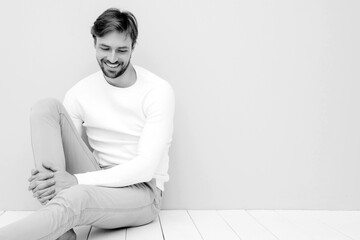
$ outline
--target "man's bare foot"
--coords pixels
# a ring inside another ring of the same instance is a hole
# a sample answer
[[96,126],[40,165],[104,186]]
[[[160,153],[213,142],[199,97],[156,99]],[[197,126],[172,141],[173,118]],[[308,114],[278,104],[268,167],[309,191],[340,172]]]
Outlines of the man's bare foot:
[[71,229],[65,233],[56,240],[76,240],[76,234],[73,229]]

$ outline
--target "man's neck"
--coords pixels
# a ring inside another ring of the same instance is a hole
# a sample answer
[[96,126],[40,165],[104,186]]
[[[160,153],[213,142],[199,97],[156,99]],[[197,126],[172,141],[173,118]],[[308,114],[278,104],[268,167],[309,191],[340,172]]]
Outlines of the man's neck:
[[135,83],[137,79],[136,72],[134,68],[131,63],[130,63],[128,67],[124,73],[120,76],[116,78],[109,78],[104,75],[105,78],[108,83],[113,86],[121,88],[126,88],[131,86]]

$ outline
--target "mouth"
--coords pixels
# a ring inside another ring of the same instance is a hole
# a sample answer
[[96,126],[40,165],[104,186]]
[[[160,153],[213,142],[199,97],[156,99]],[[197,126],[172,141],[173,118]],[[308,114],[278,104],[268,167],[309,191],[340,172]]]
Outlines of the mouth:
[[110,68],[118,68],[121,64],[120,63],[116,63],[104,62],[104,64]]

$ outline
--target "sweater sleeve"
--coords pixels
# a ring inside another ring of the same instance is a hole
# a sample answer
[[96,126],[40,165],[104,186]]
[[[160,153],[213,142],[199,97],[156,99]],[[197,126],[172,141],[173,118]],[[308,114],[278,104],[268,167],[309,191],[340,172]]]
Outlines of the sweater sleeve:
[[165,83],[161,88],[151,89],[144,99],[143,108],[146,119],[145,124],[140,137],[137,149],[137,155],[130,161],[113,167],[109,169],[85,173],[75,174],[79,184],[113,187],[121,187],[143,182],[149,182],[154,176],[157,168],[161,161],[168,152],[171,143],[173,130],[173,119],[175,107],[175,99],[173,91],[169,84]]

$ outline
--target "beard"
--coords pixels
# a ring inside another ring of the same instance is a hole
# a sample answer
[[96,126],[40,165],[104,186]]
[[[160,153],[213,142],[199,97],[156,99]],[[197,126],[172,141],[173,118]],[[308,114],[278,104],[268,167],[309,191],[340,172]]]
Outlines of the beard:
[[100,61],[98,60],[99,65],[104,75],[109,78],[114,79],[122,75],[127,69],[130,63],[130,58],[129,61],[127,63],[121,62],[123,63],[120,63],[117,70],[115,69],[113,70],[108,68],[110,67],[106,66],[105,67],[107,60],[105,59],[101,59]]

